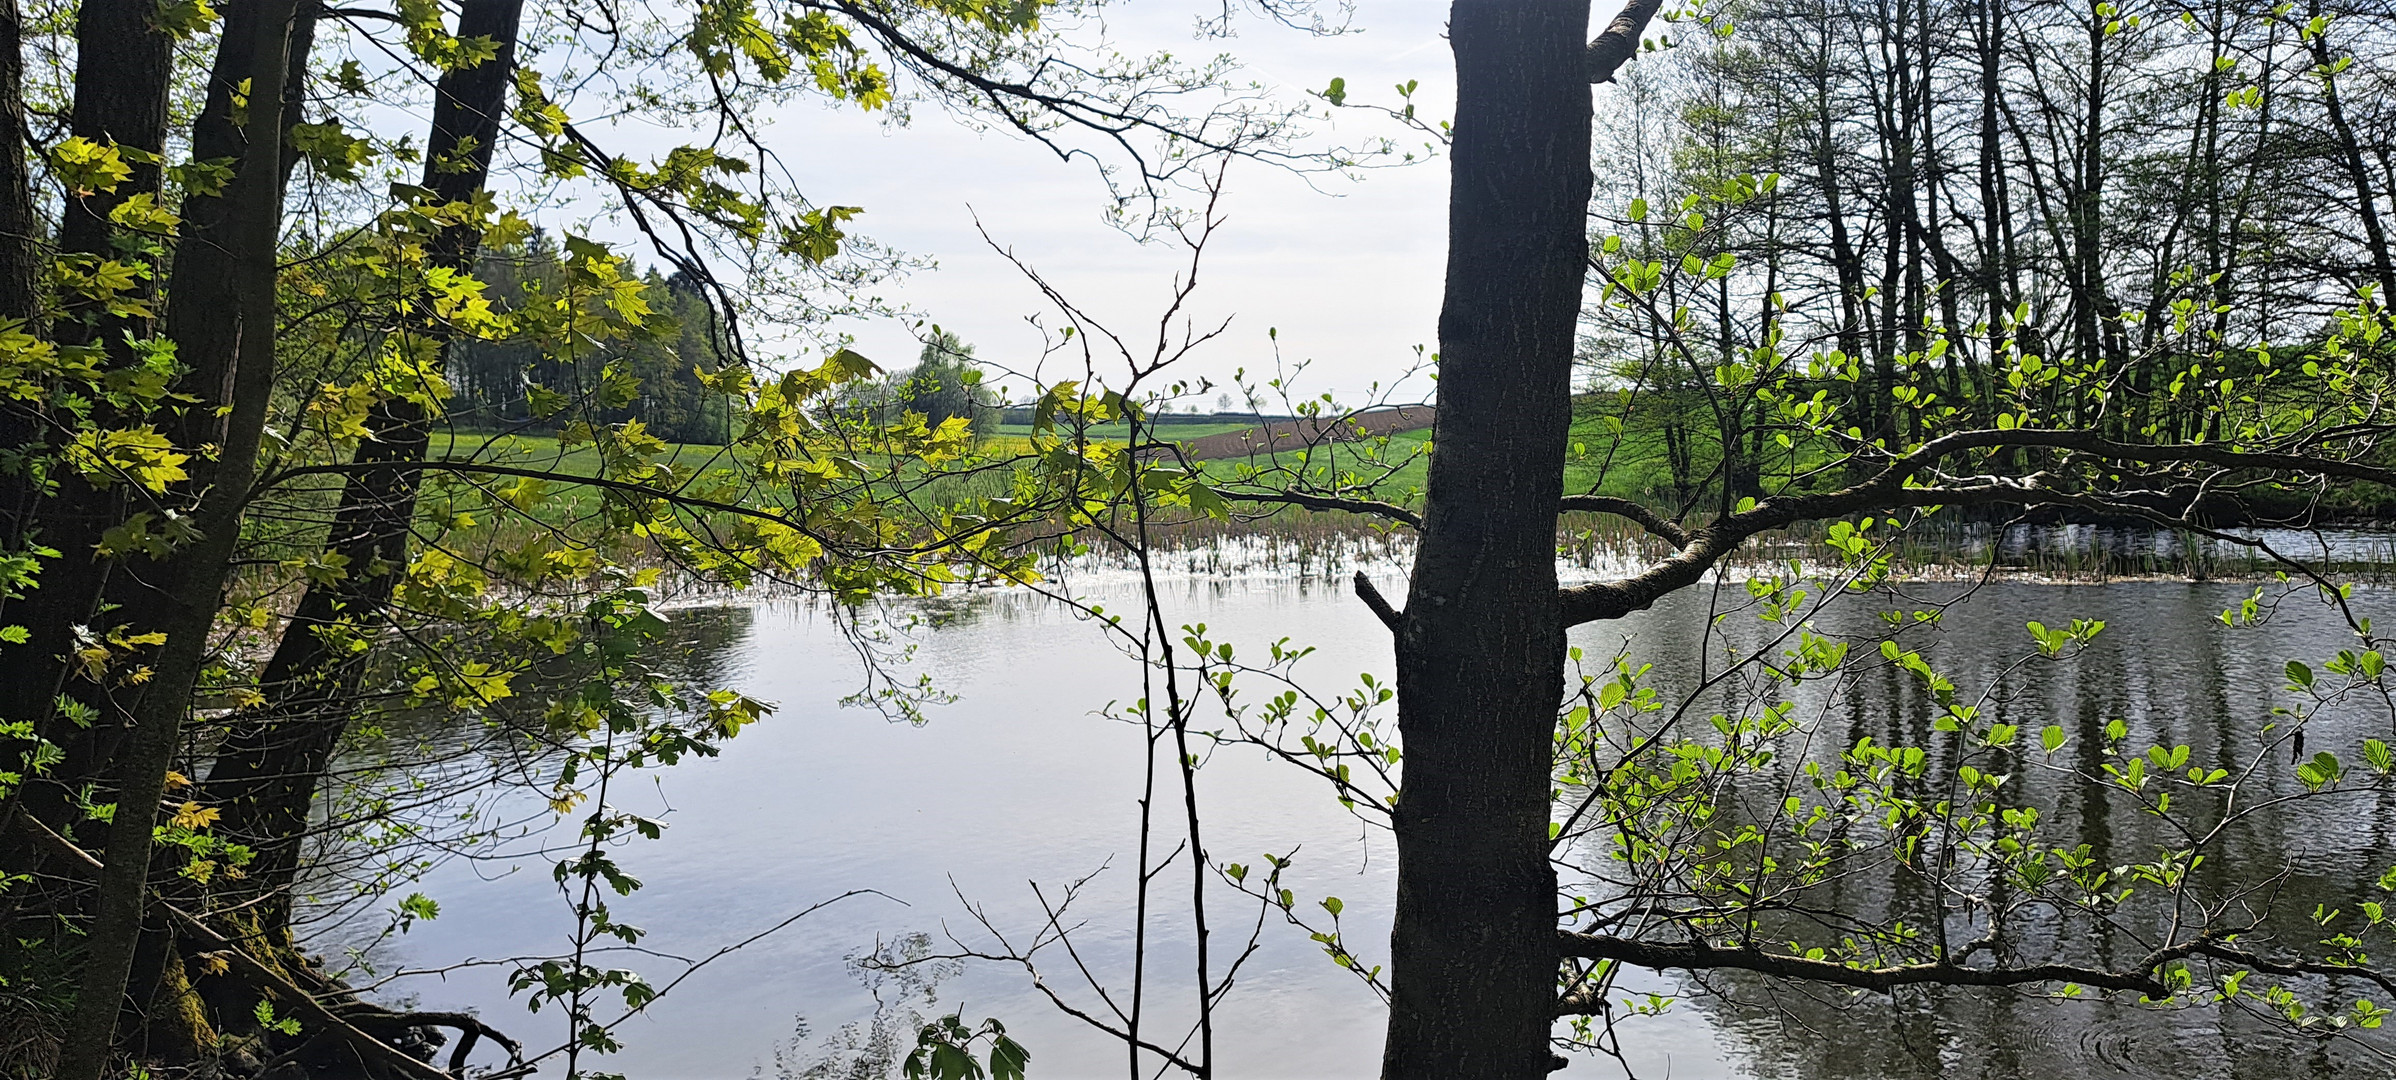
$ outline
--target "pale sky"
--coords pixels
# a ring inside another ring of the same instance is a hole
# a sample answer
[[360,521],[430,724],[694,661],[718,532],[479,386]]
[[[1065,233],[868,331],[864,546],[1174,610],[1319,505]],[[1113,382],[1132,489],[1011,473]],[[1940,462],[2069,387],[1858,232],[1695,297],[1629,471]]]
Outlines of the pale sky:
[[[993,362],[1029,363],[1040,340],[1023,318],[1044,308],[1039,293],[976,235],[974,220],[1084,307],[1148,338],[1186,252],[1171,244],[1141,245],[1105,223],[1106,189],[1087,163],[1067,163],[1021,136],[970,131],[935,108],[920,108],[910,126],[892,129],[857,111],[811,106],[778,117],[774,135],[800,145],[786,158],[815,202],[863,206],[852,230],[939,264],[881,291],[962,336]],[[1193,305],[1203,316],[1234,318],[1230,331],[1184,370],[1221,381],[1237,366],[1264,373],[1274,365],[1268,328],[1276,328],[1283,359],[1313,361],[1300,388],[1351,399],[1408,368],[1417,345],[1434,348],[1444,248],[1446,161],[1374,172],[1358,181],[1318,176],[1315,191],[1297,177],[1256,162],[1234,164],[1222,205],[1225,224],[1210,244]],[[1324,39],[1253,19],[1230,41],[1192,40],[1194,6],[1133,0],[1111,9],[1111,30],[1125,46],[1195,57],[1228,51],[1247,65],[1252,76],[1293,96],[1343,76],[1353,99],[1395,102],[1394,84],[1415,79],[1423,115],[1445,119],[1452,103],[1452,61],[1442,36],[1448,4],[1434,0],[1359,0],[1352,34]],[[886,320],[846,324],[860,351],[888,368],[910,365],[918,348],[904,325]],[[1386,119],[1351,110],[1340,115],[1334,139],[1406,133]],[[1418,377],[1412,398],[1429,393]]]

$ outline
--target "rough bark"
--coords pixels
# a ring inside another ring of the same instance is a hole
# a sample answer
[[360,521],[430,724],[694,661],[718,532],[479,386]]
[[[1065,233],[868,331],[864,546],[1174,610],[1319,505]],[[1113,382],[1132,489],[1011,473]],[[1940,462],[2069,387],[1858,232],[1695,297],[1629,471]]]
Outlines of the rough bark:
[[18,0],[0,0],[0,318],[33,322],[37,316],[36,300],[45,237],[34,204],[27,158],[25,107],[23,96],[24,64],[22,52],[23,18]]
[[[8,649],[13,677],[0,680],[0,719],[32,722],[37,736],[65,747],[66,757],[43,782],[25,783],[0,809],[0,866],[11,872],[36,873],[44,857],[40,849],[22,844],[7,823],[24,814],[65,827],[73,804],[72,792],[104,771],[111,748],[99,732],[58,720],[52,703],[67,690],[92,699],[91,687],[70,687],[66,656],[75,646],[76,628],[93,623],[111,574],[110,564],[93,553],[104,530],[123,518],[121,496],[66,474],[47,492],[25,472],[0,471],[0,511],[8,515],[8,548],[37,543],[61,553],[43,562],[37,587],[14,601],[0,601],[7,623],[26,628],[26,642]],[[145,0],[91,0],[77,9],[74,100],[69,121],[70,134],[155,154],[164,148],[172,37],[151,23],[155,6]],[[161,171],[145,161],[128,161],[131,173],[112,190],[66,199],[57,234],[57,253],[64,258],[98,259],[118,256],[108,212],[127,197],[159,191]],[[47,329],[57,344],[71,346],[102,342],[122,351],[127,336],[147,336],[153,328],[149,319],[106,317],[71,310]],[[0,436],[9,447],[32,446],[31,457],[52,459],[72,432],[48,415],[46,403],[31,403],[11,411]],[[19,107],[0,116],[16,137],[22,137],[21,71],[7,81]],[[27,745],[0,742],[0,760],[14,761]]]
[[[74,99],[69,122],[70,135],[151,155],[164,151],[173,38],[154,24],[155,5],[144,0],[92,0],[77,9]],[[64,515],[40,514],[53,547],[80,544],[45,577],[54,585],[30,603],[24,622],[41,638],[51,636],[96,602],[99,577],[81,554],[107,514]],[[155,163],[128,157],[129,174],[112,189],[67,198],[56,235],[59,255],[89,259],[140,259],[117,251],[110,212],[129,198],[161,191],[162,171]],[[80,312],[51,329],[60,345],[103,343],[118,361],[127,358],[126,335],[147,336],[150,320]],[[10,128],[9,170],[23,170],[24,122],[22,91],[21,12],[13,1],[8,7],[7,86],[0,110]],[[21,523],[34,521],[38,489],[12,481],[5,497]],[[0,705],[19,718],[33,713],[20,695],[34,695],[35,704],[48,701],[47,688],[24,687],[1,692]],[[40,269],[29,252],[20,268],[13,253],[0,278],[11,278],[21,269],[37,275],[25,279],[21,298],[30,316],[33,284]],[[31,235],[35,227],[29,195],[19,224],[13,208],[0,208],[0,230]],[[71,481],[66,495],[83,503],[114,503]],[[0,280],[0,287],[12,290],[0,302],[19,303],[13,281]],[[25,434],[59,436],[36,428]]]
[[1640,45],[1644,28],[1661,7],[1661,0],[1630,0],[1603,32],[1591,41],[1585,55],[1588,79],[1592,84],[1610,82],[1620,67],[1635,55]]
[[[44,236],[35,208],[27,159],[25,106],[23,99],[22,14],[17,0],[0,0],[0,321],[8,321],[29,332],[38,328],[37,289],[41,277]],[[14,469],[0,469],[0,551],[17,551],[25,542],[26,513],[34,490],[27,475]],[[0,451],[38,443],[43,437],[36,405],[12,400],[0,403]]]
[[[23,99],[22,14],[17,0],[0,0],[0,318],[30,332],[38,330],[37,296],[46,238],[36,213],[27,158],[25,105]],[[0,552],[14,552],[24,547],[34,488],[22,467],[0,466]],[[0,401],[0,451],[40,444],[44,436],[39,407],[34,402]]]
[[1548,858],[1550,740],[1563,676],[1564,638],[1554,565],[1554,532],[1570,418],[1569,389],[1584,270],[1591,120],[1585,3],[1553,0],[1458,0],[1449,24],[1458,78],[1445,300],[1440,321],[1440,400],[1421,539],[1396,644],[1400,721],[1408,753],[1404,788],[1393,814],[1399,854],[1391,1010],[1382,1074],[1387,1078],[1540,1077],[1550,1071],[1549,1032],[1556,991],[1555,880]]
[[[48,716],[64,667],[54,661],[69,650],[73,627],[89,621],[107,576],[106,567],[89,553],[102,530],[115,521],[116,497],[65,477],[56,496],[47,498],[22,475],[0,476],[0,505],[12,512],[13,532],[28,531],[38,522],[39,536],[11,536],[13,540],[35,539],[64,553],[44,566],[40,588],[8,607],[9,622],[26,627],[31,637],[18,654],[39,659],[41,672],[0,681],[0,718],[41,721]],[[146,0],[90,0],[77,11],[74,101],[69,124],[71,135],[154,153],[164,149],[172,37],[150,23],[156,6]],[[128,162],[131,174],[113,190],[67,199],[57,235],[60,256],[104,258],[115,254],[109,212],[127,197],[159,191],[161,170],[144,162]],[[147,334],[146,319],[108,319],[93,323],[70,318],[51,328],[61,345],[123,340],[125,333]],[[25,429],[10,431],[12,446],[42,438],[55,443],[65,435],[28,416]],[[7,82],[18,106],[5,114],[13,139],[22,135],[21,71]]]

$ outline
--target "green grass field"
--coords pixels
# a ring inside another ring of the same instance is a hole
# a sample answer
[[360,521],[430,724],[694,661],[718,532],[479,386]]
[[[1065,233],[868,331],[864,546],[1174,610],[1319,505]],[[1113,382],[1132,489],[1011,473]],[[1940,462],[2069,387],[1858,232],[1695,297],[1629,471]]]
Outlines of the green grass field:
[[[1207,423],[1171,423],[1151,425],[1150,430],[1155,437],[1177,441],[1188,440],[1225,432],[1244,430],[1257,425],[1246,422],[1211,422]],[[1123,422],[1091,426],[1088,430],[1092,439],[1121,441],[1129,438],[1129,426]],[[992,430],[993,434],[1005,436],[1027,436],[1033,433],[1032,425],[1025,424],[998,424]]]
[[[1298,487],[1318,492],[1344,488],[1348,494],[1418,506],[1426,483],[1430,428],[1392,434],[1385,444],[1328,444],[1312,449],[1199,462],[1212,484],[1230,487]],[[1679,502],[1661,432],[1637,427],[1618,437],[1609,433],[1595,416],[1584,416],[1575,426],[1565,479],[1566,492],[1611,495],[1674,509]],[[444,433],[434,436],[433,456],[585,476],[597,473],[600,457],[590,445],[562,449],[553,435]],[[1005,494],[1011,485],[1004,467],[936,481],[913,492],[910,500],[921,507]],[[554,523],[597,511],[602,501],[596,490],[557,483],[546,493],[535,514]],[[1030,452],[1029,425],[1003,425],[979,440],[980,455],[999,460]],[[722,446],[671,445],[668,459],[684,467],[702,470],[728,453]],[[1194,438],[1251,426],[1224,423],[1173,425],[1166,430],[1172,436]],[[1128,435],[1122,424],[1090,429],[1096,439]],[[1787,475],[1786,455],[1770,474]],[[1820,455],[1799,455],[1801,464],[1809,464]],[[1710,448],[1700,448],[1699,458],[1710,459]]]
[[[434,434],[430,451],[434,459],[469,460],[583,476],[597,475],[601,460],[596,449],[588,444],[562,449],[556,436],[545,434],[494,434],[466,432],[441,432]],[[717,445],[668,443],[668,460],[678,465],[697,468],[722,457],[729,451]]]
[[[1245,480],[1267,484],[1300,479],[1319,491],[1346,475],[1378,477],[1370,493],[1375,497],[1409,506],[1418,504],[1427,479],[1429,428],[1393,434],[1386,445],[1375,450],[1354,444],[1335,444],[1300,453],[1204,461],[1205,474],[1220,484]],[[1596,416],[1584,416],[1575,421],[1563,484],[1567,494],[1593,494],[1631,499],[1661,508],[1676,509],[1685,497],[1675,485],[1665,438],[1660,430],[1633,428],[1617,436],[1605,428]],[[1818,467],[1828,455],[1802,447],[1794,454],[1776,447],[1764,471],[1767,489],[1800,470]],[[1714,449],[1705,444],[1697,449],[1697,472],[1704,473],[1713,459]],[[1696,489],[1713,490],[1708,476],[1700,475],[1693,480]]]

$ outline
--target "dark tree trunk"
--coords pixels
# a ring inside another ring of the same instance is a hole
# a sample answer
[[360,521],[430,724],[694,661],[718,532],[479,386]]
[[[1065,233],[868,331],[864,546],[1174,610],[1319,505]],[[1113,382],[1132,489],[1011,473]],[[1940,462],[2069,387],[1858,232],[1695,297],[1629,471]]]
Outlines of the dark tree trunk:
[[[0,320],[9,320],[28,332],[36,332],[38,286],[42,275],[43,231],[36,215],[27,160],[25,103],[22,94],[24,67],[22,51],[23,19],[18,0],[0,0]],[[29,475],[18,468],[0,467],[0,552],[14,552],[25,546],[31,500],[35,490]],[[39,443],[45,438],[37,404],[12,400],[0,403],[0,452]]]
[[37,317],[37,288],[42,274],[43,231],[35,210],[26,155],[27,150],[25,104],[23,99],[24,63],[22,52],[23,18],[18,0],[0,0],[0,318],[33,322]]
[[1422,535],[1395,650],[1407,770],[1394,818],[1399,853],[1391,1011],[1382,1075],[1392,1080],[1543,1077],[1549,1072],[1557,970],[1555,881],[1548,850],[1550,742],[1563,679],[1564,633],[1555,572],[1555,524],[1570,417],[1569,390],[1586,255],[1583,231],[1590,186],[1590,92],[1580,44],[1590,13],[1577,0],[1458,0],[1449,24],[1458,77],[1445,301],[1440,321],[1440,403]]
[[[41,780],[22,785],[0,811],[0,866],[11,872],[35,873],[43,861],[42,851],[10,826],[18,815],[30,815],[64,830],[77,788],[102,778],[110,749],[105,736],[117,729],[93,730],[57,719],[52,703],[65,691],[96,699],[92,686],[69,687],[66,656],[75,646],[76,628],[94,623],[110,574],[110,564],[93,552],[104,531],[123,518],[121,497],[66,471],[47,492],[23,472],[0,472],[0,510],[9,514],[8,546],[37,543],[61,553],[44,561],[36,588],[20,599],[1,603],[7,623],[26,628],[27,640],[10,651],[19,666],[0,682],[0,717],[33,723],[36,735],[65,747],[66,759]],[[74,97],[69,123],[71,134],[155,154],[164,149],[172,38],[151,23],[156,6],[146,0],[90,0],[77,10]],[[129,175],[112,190],[67,199],[57,233],[58,255],[87,260],[136,257],[117,252],[108,213],[127,197],[160,190],[161,172],[154,164],[128,160]],[[128,338],[150,335],[152,320],[71,310],[48,330],[60,345],[104,343],[124,361]],[[73,432],[50,416],[43,402],[10,410],[4,436],[9,447],[36,444],[35,456],[53,457]],[[21,72],[7,80],[19,106],[0,118],[11,127],[12,142],[22,136]],[[15,760],[24,743],[0,743],[1,760]],[[27,205],[26,232],[33,231]]]
[[[333,651],[317,630],[344,620],[371,624],[389,601],[407,563],[410,528],[416,509],[421,463],[429,446],[429,422],[420,405],[396,398],[376,408],[352,461],[361,468],[345,484],[325,550],[343,556],[352,572],[335,582],[312,582],[288,622],[262,679],[272,700],[233,722],[208,776],[209,796],[222,808],[221,832],[251,844],[257,852],[244,887],[260,899],[259,925],[272,936],[288,928],[288,892],[322,772],[352,715],[365,658]],[[466,0],[456,36],[491,38],[500,48],[492,61],[446,73],[438,85],[424,184],[443,202],[470,201],[485,185],[510,80],[523,0]],[[480,231],[456,225],[438,236],[429,266],[470,271],[479,249]],[[447,336],[439,325],[427,324],[413,330],[440,342]]]
[[2003,357],[2009,321],[2016,306],[2015,269],[2010,240],[2012,235],[2010,194],[2004,187],[1998,96],[2001,92],[1999,36],[2003,31],[2001,0],[1977,0],[1973,10],[1980,110],[1978,133],[1978,180],[1981,222],[1978,258],[1983,290],[1987,356],[1972,399],[1984,419],[1996,411],[1996,369]]
[[[151,24],[156,5],[148,0],[90,0],[77,11],[74,98],[69,125],[72,135],[156,154],[164,149],[172,37]],[[102,529],[115,523],[115,497],[69,477],[61,478],[59,495],[47,499],[21,476],[6,477],[5,504],[20,527],[41,523],[41,542],[64,553],[45,564],[40,587],[9,611],[10,622],[25,626],[31,636],[22,652],[40,658],[51,676],[64,668],[48,666],[68,651],[73,626],[88,622],[107,574],[90,552]],[[61,256],[101,259],[117,255],[108,212],[128,197],[158,192],[162,173],[154,164],[128,160],[130,174],[113,189],[66,200],[57,238]],[[0,681],[0,716],[38,720],[46,716],[60,682],[54,677],[19,677]],[[121,343],[127,333],[142,337],[150,331],[146,320],[93,317],[95,321],[65,320],[51,330],[61,344]],[[16,105],[2,121],[12,125],[11,143],[22,138],[21,71],[7,81]],[[28,428],[23,437],[63,440],[64,432]],[[19,69],[23,61],[13,48],[8,51]]]
[[[2347,114],[2335,76],[2323,78],[2323,103],[2335,137],[2340,161],[2351,185],[2364,236],[2373,282],[2378,288],[2376,299],[2383,312],[2396,303],[2396,256],[2391,255],[2390,241],[2378,208],[2378,194],[2372,184],[2356,129]],[[2318,71],[2331,71],[2335,62],[2324,34],[2312,34],[2307,42]],[[2318,18],[2321,5],[2314,3],[2310,10]]]
[[[2084,123],[2071,191],[2072,265],[2068,275],[2073,291],[2073,331],[2076,356],[2083,364],[2103,357],[2107,329],[2102,320],[2107,313],[2103,276],[2103,192],[2107,168],[2105,156],[2105,113],[2108,70],[2106,63],[2106,17],[2091,15],[2087,36],[2089,59]],[[2077,426],[2084,418],[2074,415],[2069,421]]]

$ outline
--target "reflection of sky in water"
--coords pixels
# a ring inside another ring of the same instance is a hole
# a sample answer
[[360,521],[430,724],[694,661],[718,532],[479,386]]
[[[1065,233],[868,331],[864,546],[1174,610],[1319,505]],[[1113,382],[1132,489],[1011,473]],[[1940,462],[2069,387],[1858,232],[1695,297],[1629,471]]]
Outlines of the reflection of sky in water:
[[[698,956],[848,889],[874,888],[717,962],[621,1030],[628,1052],[594,1065],[646,1080],[748,1076],[789,1041],[798,1015],[820,1034],[869,1015],[874,1002],[843,960],[910,932],[951,930],[971,944],[988,944],[958,897],[983,907],[1002,929],[1029,937],[1039,919],[1029,880],[1051,890],[1113,861],[1082,895],[1084,957],[1118,983],[1128,952],[1128,874],[1135,842],[1139,733],[1095,713],[1138,694],[1137,669],[1088,628],[1033,597],[1002,595],[944,604],[915,661],[959,697],[918,729],[837,702],[858,687],[858,660],[825,619],[793,604],[761,605],[723,647],[721,679],[781,707],[712,760],[688,763],[641,782],[622,803],[670,823],[665,840],[619,853],[646,889],[612,903],[618,918],[647,928],[646,948]],[[1732,979],[1719,984],[1741,1003],[1689,1005],[1623,1025],[1624,1045],[1642,1077],[1856,1077],[2272,1077],[2385,1074],[2346,1068],[2203,1007],[2166,1015],[2087,1002],[2059,1004],[1983,992],[1889,1002]],[[1950,615],[1932,655],[1968,692],[2028,646],[2023,621],[2105,617],[2111,628],[2078,667],[2053,668],[2004,707],[2026,728],[2126,715],[2140,731],[2220,757],[2251,744],[2284,660],[2342,645],[2309,607],[2271,628],[2231,632],[2214,620],[2246,587],[2146,583],[2073,588],[1997,582]],[[1386,838],[1367,834],[1308,779],[1243,751],[1224,751],[1201,775],[1213,856],[1237,862],[1302,845],[1291,883],[1305,899],[1342,896],[1349,944],[1373,964],[1384,951],[1393,862]],[[1381,1017],[1373,998],[1296,931],[1274,918],[1217,1021],[1223,1077],[1366,1077],[1377,1072]],[[1341,585],[1285,573],[1208,576],[1177,578],[1170,620],[1209,623],[1211,637],[1254,651],[1281,637],[1321,650],[1304,665],[1326,691],[1388,668],[1386,634]],[[540,859],[448,864],[423,886],[444,905],[439,920],[418,925],[385,957],[415,968],[561,948],[571,917]],[[939,1010],[1000,1017],[1032,1052],[1034,1077],[1121,1076],[1118,1046],[1051,1007],[1016,969],[974,968],[938,987]],[[2377,813],[2366,828],[2324,815],[2286,815],[2241,841],[2259,858],[2304,860],[2301,891],[2388,861],[2391,815]],[[1632,656],[1656,662],[1659,690],[1688,674],[1707,598],[1695,590],[1627,622],[1575,632],[1593,655],[1611,655],[1630,631]],[[429,1008],[471,1007],[531,1044],[555,1040],[554,1015],[529,1016],[505,994],[504,969],[483,967],[404,980],[389,989]],[[1180,932],[1187,878],[1166,876],[1153,926],[1150,1015],[1176,1019],[1190,958]],[[1828,726],[1835,737],[1906,735],[1918,714],[1903,689],[1869,683]],[[1244,943],[1256,912],[1222,899],[1214,912],[1218,958]],[[1051,983],[1082,1007],[1102,1008],[1058,955],[1047,964]],[[2316,729],[2317,745],[2345,745],[2361,737],[2349,716]],[[2091,824],[2133,848],[2145,826],[2117,815]],[[1825,629],[1861,629],[1876,604],[1824,617]],[[669,977],[680,965],[623,954],[610,962]],[[1118,579],[1091,585],[1127,610],[1134,599]],[[1568,1075],[1617,1075],[1612,1063],[1582,1059]],[[1853,902],[1880,904],[1886,890],[1864,883]],[[1646,975],[1633,988],[1671,989],[1672,980]]]

